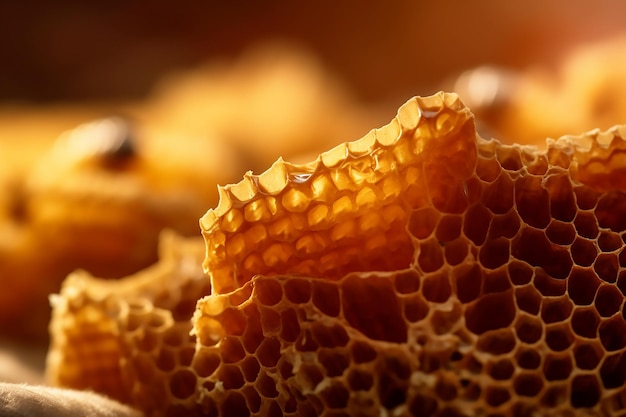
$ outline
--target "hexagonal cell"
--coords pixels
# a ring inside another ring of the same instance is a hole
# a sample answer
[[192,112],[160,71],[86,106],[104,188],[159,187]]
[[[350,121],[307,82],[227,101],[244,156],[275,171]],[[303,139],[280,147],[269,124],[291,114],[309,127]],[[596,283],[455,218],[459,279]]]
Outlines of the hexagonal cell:
[[553,408],[563,405],[568,399],[568,389],[567,385],[563,383],[564,384],[552,384],[547,386],[541,398],[541,405],[546,407]]
[[565,380],[569,379],[573,369],[572,360],[568,351],[563,353],[546,353],[543,368],[543,372],[546,380],[549,381]]
[[570,222],[564,222],[556,220],[552,220],[546,229],[546,235],[550,242],[560,245],[568,245],[572,243],[576,237],[576,231],[573,224]]
[[426,207],[421,209],[416,210],[411,213],[408,225],[408,230],[411,235],[420,240],[428,238],[434,231],[442,215],[438,211],[431,207]]
[[571,314],[573,309],[573,304],[567,296],[562,296],[558,297],[547,297],[543,299],[541,306],[541,317],[544,323],[548,324],[552,323],[561,322],[567,320]]
[[587,338],[596,338],[599,324],[600,322],[600,317],[594,308],[575,308],[572,315],[571,324],[573,331],[578,335]]
[[504,354],[512,351],[518,342],[512,329],[505,328],[507,329],[491,330],[480,335],[476,343],[476,348],[480,351],[497,355]]
[[507,389],[502,387],[488,386],[485,392],[485,400],[487,404],[493,407],[497,407],[507,402],[511,399],[511,395]]
[[351,344],[350,349],[351,357],[353,362],[357,364],[368,363],[374,361],[377,357],[377,352],[367,343],[363,341],[354,340]]
[[433,310],[430,319],[430,324],[435,334],[439,335],[446,334],[452,331],[452,329],[460,323],[463,315],[463,309],[458,301],[453,304],[451,308],[446,308],[445,310],[437,309]]
[[260,395],[266,398],[276,398],[279,394],[277,390],[277,382],[274,378],[270,376],[265,372],[261,371],[254,382],[254,386]]
[[602,252],[612,252],[617,250],[621,248],[624,244],[619,234],[612,231],[602,230],[598,238],[598,246]]
[[494,216],[489,229],[488,236],[490,239],[494,239],[502,237],[510,239],[514,237],[519,232],[521,225],[521,220],[515,209],[511,209],[504,214],[499,214]]
[[332,317],[336,317],[339,313],[340,309],[340,299],[338,287],[335,283],[324,282],[315,279],[312,283],[312,302],[321,312]]
[[543,335],[544,327],[543,323],[537,318],[533,316],[525,314],[520,314],[515,321],[514,326],[517,338],[522,342],[532,344],[540,340]]
[[590,239],[596,239],[598,235],[599,231],[598,226],[598,221],[593,212],[580,211],[574,220],[574,224],[577,232],[582,237]]
[[568,294],[571,300],[578,306],[590,305],[593,301],[597,290],[601,282],[592,269],[574,267],[568,281]]
[[[516,311],[516,307],[513,296],[513,290],[508,290],[503,292],[487,294],[483,296],[467,306],[465,313],[465,317],[467,329],[475,334],[479,335],[488,331],[506,328],[511,324],[515,316]],[[495,310],[499,314],[492,314]]]
[[570,402],[572,406],[577,408],[594,407],[598,402],[600,400],[601,390],[600,384],[595,374],[578,374],[571,381],[570,398]]
[[486,241],[479,251],[479,261],[484,268],[491,269],[495,269],[507,263],[510,258],[510,243],[509,239],[502,237],[494,239],[490,239]]
[[372,339],[401,343],[407,341],[407,330],[402,311],[392,282],[385,276],[370,275],[366,277],[350,275],[341,282],[341,300],[344,317],[350,325]]
[[445,243],[444,250],[445,261],[448,265],[453,266],[457,265],[461,263],[466,259],[469,252],[469,246],[467,240],[463,237]]
[[626,212],[626,194],[624,194],[622,190],[613,190],[608,192],[607,192],[601,196],[595,208],[595,215],[597,218],[598,225],[603,228],[607,228],[615,232],[619,233],[626,230],[626,217],[617,213],[622,213]]
[[422,272],[427,273],[436,271],[442,267],[444,263],[443,251],[442,244],[434,238],[432,238],[419,242],[419,250],[417,260],[417,264]]
[[370,371],[357,368],[358,369],[349,369],[347,376],[348,385],[351,391],[369,391],[374,385],[374,380],[371,372]]
[[509,380],[513,375],[515,371],[516,367],[510,358],[505,358],[489,364],[488,369],[489,374],[494,380],[503,381]]
[[622,387],[626,382],[626,354],[622,352],[607,355],[604,359],[600,371],[600,376],[605,390]]
[[430,308],[428,304],[420,294],[417,294],[402,298],[404,318],[410,323],[414,323],[426,318],[430,310]]
[[224,389],[231,390],[241,389],[245,383],[242,371],[238,365],[231,364],[225,365],[224,364],[217,370],[217,378],[222,382]]
[[626,347],[626,321],[621,315],[617,315],[610,318],[601,320],[598,330],[599,337],[602,344],[607,351],[615,351],[620,350]]
[[478,264],[474,263],[468,264],[460,265],[452,270],[451,276],[456,289],[456,294],[459,300],[463,303],[468,303],[477,299],[481,292],[483,277],[483,271]]
[[452,288],[448,274],[444,272],[445,273],[429,274],[423,277],[422,290],[423,295],[426,300],[437,303],[443,303],[449,299],[452,294]]
[[349,391],[343,384],[338,381],[333,380],[321,393],[320,395],[326,407],[330,409],[343,409],[347,406],[350,395]]
[[331,377],[341,376],[350,365],[350,359],[347,353],[336,349],[321,349],[317,354],[319,362],[322,364],[326,372],[326,376]]
[[572,183],[569,175],[564,174],[548,176],[545,180],[545,186],[547,189],[550,196],[550,206],[551,216],[555,219],[567,222],[572,221],[578,210],[574,196],[573,191]]
[[508,261],[507,267],[510,281],[513,285],[518,286],[524,285],[530,283],[534,274],[533,268],[527,263],[513,259]]
[[573,349],[574,356],[576,367],[585,370],[592,370],[598,365],[604,356],[604,351],[600,343],[594,340],[595,341],[577,341]]
[[283,296],[283,290],[281,284],[277,280],[271,279],[256,279],[255,284],[254,290],[257,298],[260,303],[266,306],[272,306],[278,304],[282,300]]
[[463,228],[464,235],[472,241],[475,245],[480,246],[484,243],[493,215],[486,207],[481,204],[474,204],[468,208],[465,214]]
[[545,335],[545,341],[548,347],[554,351],[562,351],[570,347],[574,341],[575,337],[568,323],[555,323],[550,325],[546,326]]
[[520,368],[529,370],[536,369],[540,366],[541,362],[541,357],[537,350],[529,348],[524,347],[520,347],[515,353],[515,359],[517,363]]
[[620,309],[624,301],[624,297],[617,287],[613,285],[602,284],[597,290],[596,297],[594,301],[594,305],[601,317],[609,317],[619,312]]
[[443,215],[440,220],[436,228],[435,237],[439,242],[446,242],[451,241],[458,238],[461,234],[462,225],[463,221],[463,217],[459,215]]
[[169,388],[172,395],[176,398],[180,399],[184,399],[189,397],[195,393],[196,389],[197,381],[197,377],[194,373],[187,369],[179,369],[173,373],[169,379]]
[[476,174],[482,182],[490,183],[496,180],[501,173],[502,173],[502,169],[497,159],[492,157],[491,158],[479,157],[477,160],[476,170]]
[[576,265],[581,266],[589,266],[593,264],[597,256],[598,252],[595,242],[590,240],[579,237],[575,239],[570,248],[572,259]]
[[615,283],[617,279],[618,275],[619,268],[619,264],[617,255],[613,253],[600,253],[594,263],[594,270],[597,275],[604,281],[608,283]]
[[513,381],[513,387],[516,393],[521,396],[528,397],[533,397],[537,395],[542,389],[544,385],[544,381],[541,375],[533,372],[523,371],[516,374]]
[[550,197],[547,190],[543,188],[542,182],[544,178],[532,176],[519,176],[515,182],[515,203],[518,213],[523,221],[529,225],[541,229],[546,228],[550,222]]
[[508,174],[503,172],[491,183],[483,187],[482,200],[484,205],[494,214],[503,214],[508,212],[514,205],[514,186],[513,182]]

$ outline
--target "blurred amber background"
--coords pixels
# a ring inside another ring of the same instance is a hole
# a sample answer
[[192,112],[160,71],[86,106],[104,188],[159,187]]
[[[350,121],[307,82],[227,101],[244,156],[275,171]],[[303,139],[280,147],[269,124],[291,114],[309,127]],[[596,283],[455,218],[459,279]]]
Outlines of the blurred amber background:
[[438,89],[442,80],[477,65],[490,64],[522,69],[533,65],[554,66],[572,48],[582,43],[609,37],[625,29],[624,16],[626,5],[621,0],[583,1],[505,2],[497,0],[459,1],[417,1],[373,2],[335,1],[297,2],[284,0],[252,1],[124,1],[89,2],[61,0],[53,2],[0,1],[0,99],[38,102],[137,98],[146,95],[163,74],[220,58],[232,59],[253,45],[269,39],[288,39],[311,51],[363,100],[392,102],[394,109],[403,99],[416,94],[427,94]]

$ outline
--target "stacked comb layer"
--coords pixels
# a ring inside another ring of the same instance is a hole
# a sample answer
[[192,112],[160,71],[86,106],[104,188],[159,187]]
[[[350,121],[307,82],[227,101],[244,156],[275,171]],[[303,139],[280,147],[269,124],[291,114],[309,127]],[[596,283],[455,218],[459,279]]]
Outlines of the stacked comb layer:
[[[626,272],[626,219],[626,130],[622,128],[548,141],[546,150],[484,140],[475,133],[473,117],[454,94],[442,94],[408,101],[389,125],[371,132],[359,141],[340,145],[305,166],[280,161],[260,176],[248,174],[241,183],[222,188],[220,205],[200,219],[207,250],[203,265],[210,278],[211,295],[205,285],[189,286],[189,279],[171,280],[172,291],[163,292],[162,281],[132,278],[110,286],[107,296],[98,298],[92,288],[69,278],[56,302],[49,373],[54,382],[73,387],[99,390],[143,410],[147,415],[262,416],[505,416],[622,415],[626,410]],[[175,305],[190,305],[200,298],[194,314],[178,314]]]

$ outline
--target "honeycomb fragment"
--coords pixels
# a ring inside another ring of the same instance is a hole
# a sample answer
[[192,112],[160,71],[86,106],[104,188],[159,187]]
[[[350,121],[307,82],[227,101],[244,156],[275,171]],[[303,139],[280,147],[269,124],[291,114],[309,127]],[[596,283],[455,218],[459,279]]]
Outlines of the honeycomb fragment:
[[191,322],[185,314],[176,321],[146,280],[142,297],[125,297],[125,290],[141,287],[130,281],[100,297],[71,277],[56,304],[49,374],[59,384],[97,389],[155,416],[191,415],[214,416],[556,416],[623,415],[626,411],[626,274],[625,223],[626,189],[619,178],[625,169],[626,127],[548,142],[546,150],[482,139],[476,134],[472,115],[454,94],[410,99],[390,124],[320,155],[312,164],[296,165],[279,160],[262,175],[247,174],[242,182],[221,188],[221,203],[200,220],[206,246],[204,269],[210,279],[212,293],[177,292],[188,302],[200,297]]

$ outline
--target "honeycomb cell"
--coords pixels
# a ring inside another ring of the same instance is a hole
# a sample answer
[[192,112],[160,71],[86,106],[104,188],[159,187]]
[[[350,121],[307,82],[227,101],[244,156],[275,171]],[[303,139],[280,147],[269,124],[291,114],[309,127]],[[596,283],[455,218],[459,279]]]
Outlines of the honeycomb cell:
[[609,317],[619,312],[624,300],[624,297],[616,286],[603,284],[598,288],[594,302],[594,305],[598,313],[603,317]]
[[508,146],[503,146],[496,148],[496,158],[503,169],[509,171],[517,171],[521,169],[523,165],[519,148]]
[[537,369],[541,363],[541,358],[540,354],[536,351],[532,349],[524,348],[516,350],[515,357],[518,367],[529,370]]
[[510,352],[515,348],[517,340],[516,340],[514,332],[510,329],[502,329],[498,330],[492,330],[481,334],[476,343],[476,348],[481,351],[496,355],[504,354]]
[[568,245],[575,241],[576,235],[576,231],[573,224],[570,222],[564,222],[556,220],[552,220],[546,229],[546,235],[550,242],[559,245]]
[[598,313],[593,308],[575,308],[575,309],[572,315],[571,324],[573,330],[577,335],[588,338],[593,338],[597,337],[597,333],[600,320]]
[[543,299],[542,295],[534,286],[530,285],[526,285],[521,287],[515,288],[515,299],[517,306],[520,310],[535,316],[539,313]]
[[467,243],[463,238],[460,238],[455,240],[451,241],[445,243],[444,250],[445,261],[448,265],[453,266],[460,264],[468,257],[469,247]]
[[573,407],[578,408],[587,407],[587,408],[595,406],[598,402],[600,398],[600,384],[596,376],[592,374],[584,374],[580,375],[576,375],[572,380],[570,393],[571,397],[571,403]]
[[622,387],[626,381],[626,356],[623,351],[619,353],[611,354],[604,358],[604,360],[600,368],[600,375],[604,389],[610,389]]
[[507,173],[503,173],[498,176],[499,177],[483,189],[482,199],[486,208],[490,210],[492,214],[504,214],[510,211],[514,204],[514,184],[510,177]]
[[510,258],[510,243],[508,239],[500,237],[501,238],[492,239],[487,242],[481,247],[479,255],[479,260],[482,266],[487,269],[495,269],[507,263]]
[[452,294],[452,289],[450,281],[446,273],[441,274],[433,274],[427,275],[423,278],[422,287],[422,294],[427,301],[438,303],[442,303],[449,299]]
[[409,294],[417,292],[419,290],[421,281],[420,275],[414,270],[410,269],[405,271],[400,272],[394,275],[394,287],[396,292],[400,294]]
[[543,335],[544,329],[543,324],[538,318],[528,315],[525,314],[518,316],[515,322],[515,331],[518,339],[525,343],[532,344],[540,340]]
[[477,177],[483,182],[490,183],[496,180],[501,174],[502,168],[497,158],[493,157],[485,158],[480,156],[477,160],[476,173]]
[[499,387],[487,387],[485,395],[485,400],[487,404],[493,407],[497,407],[505,403],[511,399],[511,395],[507,389]]
[[416,210],[411,214],[408,225],[408,232],[417,239],[426,239],[434,232],[440,219],[441,214],[436,209],[429,207]]
[[579,268],[574,268],[568,280],[568,287],[567,291],[570,298],[575,304],[580,306],[585,305],[590,305],[593,301],[597,290],[601,283],[600,281],[592,270]]
[[573,304],[568,297],[560,296],[562,297],[548,297],[544,298],[541,307],[541,317],[543,322],[547,324],[566,321],[569,317],[573,309]]
[[[515,304],[513,298],[513,291],[492,294],[488,294],[468,305],[465,314],[466,325],[468,329],[475,334],[479,335],[490,330],[495,330],[508,327],[513,321],[515,314]],[[492,314],[493,311],[498,311],[498,314]]]
[[422,272],[427,273],[436,271],[444,265],[444,260],[442,246],[436,239],[429,239],[422,242],[419,247],[419,254],[417,260],[417,264]]
[[574,357],[576,366],[581,369],[588,370],[594,369],[600,362],[604,353],[603,348],[598,344],[594,342],[592,343],[580,341],[573,348]]
[[547,345],[551,350],[559,352],[564,350],[570,347],[574,341],[575,337],[570,328],[566,323],[557,323],[545,327],[545,341]]
[[507,266],[508,273],[510,282],[516,286],[521,286],[529,283],[533,276],[533,270],[527,263],[514,260],[510,260]]
[[597,250],[595,245],[592,241],[585,239],[577,238],[572,244],[570,248],[572,259],[576,265],[581,266],[589,266],[593,264],[597,256]]
[[407,328],[392,283],[385,277],[373,277],[368,280],[368,286],[364,285],[362,279],[356,276],[349,276],[343,283],[341,290],[343,309],[343,314],[349,325],[362,332],[368,337],[373,339],[399,343],[406,342],[407,338]]
[[515,182],[515,205],[518,213],[523,221],[529,225],[539,229],[545,229],[550,222],[550,201],[548,192],[542,187],[542,178],[533,176],[521,176]]
[[196,384],[196,380],[197,376],[193,373],[186,369],[182,369],[173,373],[170,380],[170,390],[173,396],[180,399],[184,399],[189,397],[195,392]]
[[618,259],[616,255],[612,253],[600,253],[594,263],[594,270],[598,277],[604,281],[608,283],[615,283],[617,279],[619,268]]
[[597,222],[600,227],[609,229],[615,232],[619,233],[626,230],[626,218],[616,213],[623,213],[626,208],[626,194],[623,190],[615,191],[611,191],[603,195],[600,198],[595,208],[595,215],[597,218]]
[[522,371],[514,377],[513,387],[515,391],[519,396],[526,397],[533,397],[537,395],[542,389],[544,385],[544,381],[542,377],[536,373],[531,373],[526,371]]
[[474,245],[481,246],[485,241],[493,215],[483,204],[474,204],[466,211],[466,215],[464,220],[463,231],[464,235],[468,237]]
[[561,355],[557,356],[556,354],[550,354],[545,357],[545,362],[543,366],[543,373],[547,381],[553,381],[568,380],[573,370],[572,360],[569,354]]
[[599,231],[598,226],[598,221],[593,212],[588,212],[582,211],[577,213],[576,217],[574,220],[574,225],[579,236],[589,239],[596,239],[598,235]]
[[626,322],[622,316],[618,315],[607,319],[603,319],[600,324],[598,330],[598,334],[603,347],[608,351],[615,351],[623,349],[626,345]]
[[355,392],[362,391],[368,391],[372,388],[374,384],[374,380],[372,374],[364,370],[358,369],[350,369],[347,376],[348,385],[351,391]]

